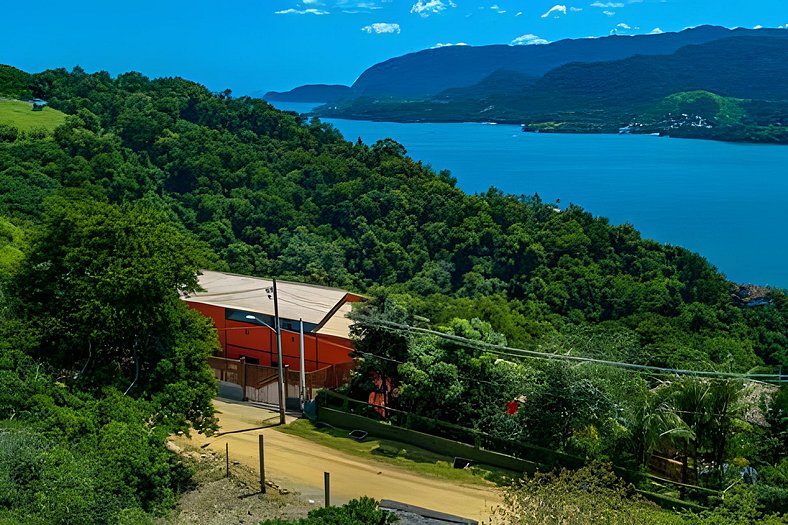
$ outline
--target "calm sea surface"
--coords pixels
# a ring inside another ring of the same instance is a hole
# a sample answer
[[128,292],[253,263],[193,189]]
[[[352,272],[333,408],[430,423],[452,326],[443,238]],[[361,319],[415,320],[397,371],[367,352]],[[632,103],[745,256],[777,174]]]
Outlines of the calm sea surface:
[[[547,202],[559,200],[562,208],[574,202],[594,214],[608,217],[614,224],[631,223],[647,238],[685,247],[700,253],[732,280],[788,288],[788,146],[754,145],[627,135],[558,135],[521,133],[518,126],[468,123],[454,124],[407,124],[341,120],[327,120],[341,131],[346,139],[354,141],[359,137],[368,144],[388,136],[403,144],[411,156],[433,166],[435,170],[448,169],[457,178],[459,186],[467,192],[482,192],[494,186],[508,193],[530,195],[537,193]],[[307,112],[313,104],[280,104],[279,108]]]

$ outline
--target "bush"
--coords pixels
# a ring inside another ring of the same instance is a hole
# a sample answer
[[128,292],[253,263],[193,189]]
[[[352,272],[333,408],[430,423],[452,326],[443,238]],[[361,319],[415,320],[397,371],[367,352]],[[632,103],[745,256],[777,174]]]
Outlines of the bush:
[[355,499],[340,507],[321,508],[310,511],[307,518],[292,522],[281,520],[268,520],[261,523],[261,525],[281,525],[292,523],[299,525],[383,525],[396,522],[398,518],[392,513],[378,509],[378,502],[368,497],[363,497],[359,499]]
[[685,524],[690,525],[749,525],[753,523],[759,523],[763,525],[775,525],[788,523],[788,517],[775,514],[765,515],[758,510],[758,498],[752,489],[743,485],[737,485],[728,491],[721,505],[712,510],[704,512],[699,515],[690,514],[685,517]]
[[17,139],[19,134],[19,130],[15,127],[3,124],[0,124],[0,142],[15,142]]
[[654,504],[644,500],[615,476],[610,465],[596,463],[575,471],[563,470],[551,473],[539,473],[535,477],[518,482],[505,491],[504,503],[495,511],[496,522],[505,525],[546,525],[550,524],[579,525],[602,523],[631,524],[677,524],[682,522],[679,516],[662,510]]

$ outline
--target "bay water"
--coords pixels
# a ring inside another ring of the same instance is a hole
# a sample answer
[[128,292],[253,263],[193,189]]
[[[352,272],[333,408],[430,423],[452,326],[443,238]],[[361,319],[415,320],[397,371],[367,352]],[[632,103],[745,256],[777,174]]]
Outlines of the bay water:
[[[788,146],[732,143],[633,135],[522,133],[519,126],[472,123],[397,123],[326,119],[350,141],[360,138],[367,144],[389,137],[404,145],[410,156],[438,170],[447,169],[457,178],[458,186],[469,193],[485,192],[491,185],[509,194],[538,194],[546,202],[557,202],[561,208],[574,203],[595,215],[607,216],[613,224],[631,223],[644,237],[687,248],[703,255],[732,281],[788,288]],[[278,108],[307,113],[315,104],[276,103]]]

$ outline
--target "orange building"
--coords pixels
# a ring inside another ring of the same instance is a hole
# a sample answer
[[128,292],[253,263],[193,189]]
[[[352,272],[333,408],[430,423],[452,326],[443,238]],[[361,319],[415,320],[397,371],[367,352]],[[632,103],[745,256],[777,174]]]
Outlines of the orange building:
[[[224,357],[234,360],[244,356],[247,363],[278,367],[273,297],[269,289],[273,286],[272,280],[213,271],[203,271],[199,279],[202,291],[182,297],[190,306],[212,319],[218,331]],[[300,370],[300,344],[299,321],[304,320],[304,355],[305,371],[310,372],[332,365],[351,361],[349,354],[353,348],[349,333],[351,322],[348,318],[352,303],[362,301],[364,297],[339,289],[277,280],[277,291],[280,318],[283,364],[293,370]]]

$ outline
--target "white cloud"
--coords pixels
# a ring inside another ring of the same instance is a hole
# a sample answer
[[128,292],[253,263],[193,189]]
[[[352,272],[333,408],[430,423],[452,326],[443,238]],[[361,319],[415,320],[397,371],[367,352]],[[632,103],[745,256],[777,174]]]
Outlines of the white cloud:
[[450,43],[440,43],[440,42],[431,48],[434,49],[443,47],[460,46],[467,46],[470,45],[464,42]]
[[752,28],[754,29],[761,29],[764,27],[761,25],[757,25]]
[[368,34],[377,33],[375,34],[391,33],[398,34],[402,31],[398,23],[374,23],[373,24],[362,27],[361,30],[367,32]]
[[281,15],[286,14],[294,14],[303,15],[307,14],[320,15],[328,15],[329,13],[328,11],[312,8],[301,10],[294,9],[290,8],[285,10],[275,11],[275,14]]
[[637,30],[641,29],[637,26],[631,26],[625,23],[619,23],[608,33],[612,35],[616,34],[625,35],[629,34],[629,30]]
[[661,34],[665,32],[661,29],[662,28],[657,27],[655,27],[655,28],[651,30],[649,34]]
[[499,6],[497,4],[493,4],[495,5],[490,6],[490,10],[492,10],[500,14],[503,14],[507,12],[507,11],[503,9]]
[[511,41],[510,45],[534,45],[549,44],[549,41],[538,36],[533,34],[525,34],[518,37]]
[[546,18],[553,13],[561,13],[565,15],[567,12],[567,7],[564,5],[559,5],[557,4],[550,8],[547,12],[542,15],[541,14],[541,18]]
[[572,12],[579,12],[584,11],[582,10],[584,9],[575,7],[571,7],[568,9]]
[[[373,11],[383,9],[383,7],[376,1],[368,1],[364,0],[360,1],[356,0],[334,0],[334,7],[341,10],[342,13],[351,14],[358,14],[369,13]],[[388,3],[386,0],[382,3]],[[316,2],[320,0],[312,0]]]
[[515,17],[518,17],[522,15],[523,13],[522,11],[518,11],[515,15]]
[[612,11],[606,10],[602,12],[607,16],[614,16],[616,13]]
[[411,8],[410,13],[418,14],[423,17],[427,17],[431,14],[438,14],[450,7],[454,8],[456,5],[453,0],[449,0],[448,4],[443,2],[442,0],[418,0]]
[[624,7],[625,4],[620,2],[605,2],[605,3],[598,1],[597,1],[593,3],[592,2],[591,7],[608,8],[620,8]]

